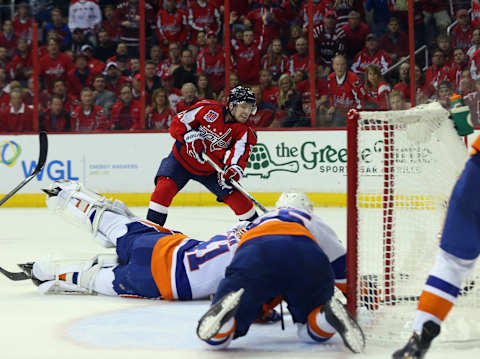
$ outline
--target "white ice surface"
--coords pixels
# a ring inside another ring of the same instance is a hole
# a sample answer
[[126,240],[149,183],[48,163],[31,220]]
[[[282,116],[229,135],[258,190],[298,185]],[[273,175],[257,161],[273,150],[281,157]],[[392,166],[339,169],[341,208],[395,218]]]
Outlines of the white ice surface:
[[[173,302],[78,295],[40,295],[30,281],[12,282],[0,274],[0,359],[29,359],[92,358],[111,359],[125,358],[154,359],[167,358],[323,358],[327,359],[358,358],[389,358],[395,348],[368,346],[364,354],[354,355],[344,348],[339,338],[334,336],[330,345],[306,345],[297,340],[296,331],[289,316],[285,318],[286,330],[282,332],[279,325],[253,325],[248,335],[233,342],[228,354],[206,350],[195,337],[196,322],[208,306],[208,301],[184,302]],[[50,255],[56,258],[88,258],[96,254],[110,251],[98,246],[83,229],[65,222],[44,209],[10,209],[0,208],[0,266],[12,271],[18,270],[15,264],[34,260]],[[194,238],[205,239],[228,228],[236,219],[226,207],[200,208],[186,208],[172,207],[166,227],[180,230]],[[427,359],[480,358],[480,348],[434,346]],[[322,216],[335,229],[342,240],[346,238],[345,209],[317,209],[316,213]],[[133,208],[134,212],[143,217],[146,213],[146,208]]]

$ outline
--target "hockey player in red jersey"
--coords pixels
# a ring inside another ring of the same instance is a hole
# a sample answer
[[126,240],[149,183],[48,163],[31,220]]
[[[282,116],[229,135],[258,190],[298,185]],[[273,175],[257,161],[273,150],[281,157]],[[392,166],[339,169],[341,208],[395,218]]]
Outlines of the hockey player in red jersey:
[[[170,127],[170,133],[176,141],[170,154],[163,159],[155,178],[156,186],[151,198],[147,215],[148,220],[161,225],[165,223],[167,216],[168,208],[176,194],[186,185],[189,180],[194,180],[201,183],[217,196],[217,200],[225,203],[233,210],[240,220],[252,220],[258,216],[252,202],[237,190],[232,188],[230,180],[239,181],[243,176],[243,172],[248,162],[251,148],[257,141],[255,132],[250,123],[250,116],[256,113],[255,96],[250,89],[238,86],[232,89],[228,97],[227,106],[216,101],[204,100],[198,102],[187,110],[179,113],[175,116]],[[202,156],[203,151],[224,170],[223,174],[218,176],[212,166],[205,161]],[[224,158],[227,151],[231,151],[229,155],[224,164]]]

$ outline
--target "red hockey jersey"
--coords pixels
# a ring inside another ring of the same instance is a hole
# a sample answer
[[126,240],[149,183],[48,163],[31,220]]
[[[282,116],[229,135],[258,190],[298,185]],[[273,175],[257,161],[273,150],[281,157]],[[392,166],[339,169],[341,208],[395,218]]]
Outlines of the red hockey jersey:
[[181,112],[174,117],[170,127],[170,132],[172,136],[176,141],[173,147],[173,154],[186,170],[197,175],[208,175],[216,172],[206,161],[203,165],[186,153],[186,148],[183,137],[188,131],[193,130],[200,131],[203,136],[207,155],[222,167],[226,152],[231,151],[225,163],[226,164],[236,164],[245,169],[248,162],[252,146],[256,145],[257,139],[256,134],[250,122],[245,123],[233,122],[225,122],[225,105],[216,101],[206,100],[202,100],[197,103],[186,111]]
[[335,72],[330,74],[328,78],[328,89],[330,106],[336,107],[339,112],[346,114],[351,108],[361,108],[360,95],[360,81],[357,75],[350,71],[348,71],[344,78],[339,81],[337,80]]

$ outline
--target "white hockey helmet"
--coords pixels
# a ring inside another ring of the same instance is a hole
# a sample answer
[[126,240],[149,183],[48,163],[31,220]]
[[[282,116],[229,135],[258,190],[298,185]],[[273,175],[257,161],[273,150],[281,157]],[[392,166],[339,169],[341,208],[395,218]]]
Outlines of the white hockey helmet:
[[308,197],[305,193],[293,190],[288,190],[290,191],[283,192],[275,204],[276,208],[285,207],[290,207],[298,209],[305,211],[310,214],[313,214],[313,206]]

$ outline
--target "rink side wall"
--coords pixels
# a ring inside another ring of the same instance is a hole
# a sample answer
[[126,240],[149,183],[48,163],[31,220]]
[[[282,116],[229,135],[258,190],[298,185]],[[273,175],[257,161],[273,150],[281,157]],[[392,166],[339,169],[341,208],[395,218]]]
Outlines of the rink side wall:
[[[161,160],[171,151],[173,140],[168,133],[141,133],[52,134],[48,135],[49,149],[46,165],[40,174],[4,205],[11,207],[44,207],[45,198],[40,189],[45,188],[54,180],[69,179],[80,181],[95,190],[107,196],[121,199],[129,206],[148,206],[150,195],[154,188],[153,179]],[[346,170],[347,166],[346,131],[342,129],[314,130],[298,130],[258,131],[258,144],[254,148],[242,184],[263,205],[272,206],[282,191],[293,188],[307,192],[316,206],[344,207],[346,203]],[[38,156],[38,135],[15,135],[0,135],[0,198],[33,172]],[[381,181],[383,177],[379,170],[382,158],[380,137],[372,135],[367,147],[359,150],[360,170],[369,176],[371,181]],[[216,198],[198,183],[190,182],[176,197],[172,205],[181,206],[217,206]]]

